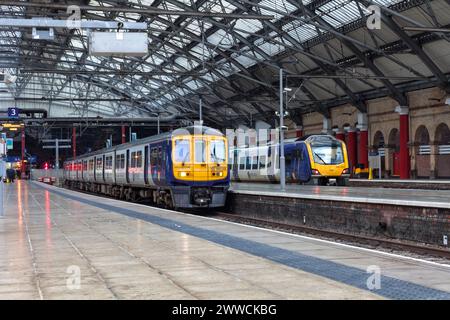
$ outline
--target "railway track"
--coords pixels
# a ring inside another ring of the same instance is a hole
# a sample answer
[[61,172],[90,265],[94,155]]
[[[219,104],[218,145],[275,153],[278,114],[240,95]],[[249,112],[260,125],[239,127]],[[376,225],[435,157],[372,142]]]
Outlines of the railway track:
[[364,236],[319,229],[305,226],[288,224],[248,217],[241,216],[241,215],[215,211],[212,215],[213,217],[228,221],[260,227],[297,234],[308,234],[335,241],[337,240],[343,242],[367,246],[373,248],[379,248],[412,253],[428,257],[436,257],[450,260],[450,250],[429,245],[376,237]]

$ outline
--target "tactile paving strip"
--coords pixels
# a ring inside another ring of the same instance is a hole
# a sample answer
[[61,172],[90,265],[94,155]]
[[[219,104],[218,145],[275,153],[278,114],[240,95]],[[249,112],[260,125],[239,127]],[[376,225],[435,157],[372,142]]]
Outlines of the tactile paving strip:
[[443,291],[387,276],[381,275],[380,288],[378,289],[370,290],[367,285],[367,280],[370,275],[364,270],[348,266],[284,249],[222,233],[197,227],[167,218],[164,218],[145,213],[141,213],[130,209],[122,208],[70,194],[40,185],[51,192],[70,199],[103,209],[111,211],[158,225],[162,227],[187,234],[260,257],[291,267],[307,272],[324,277],[380,295],[390,299],[441,299],[450,300],[450,292]]

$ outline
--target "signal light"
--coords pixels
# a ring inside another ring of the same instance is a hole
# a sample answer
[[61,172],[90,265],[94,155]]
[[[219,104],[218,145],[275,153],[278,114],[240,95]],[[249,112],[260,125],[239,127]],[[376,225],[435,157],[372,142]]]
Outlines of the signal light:
[[44,164],[44,170],[48,170],[48,164],[46,161]]

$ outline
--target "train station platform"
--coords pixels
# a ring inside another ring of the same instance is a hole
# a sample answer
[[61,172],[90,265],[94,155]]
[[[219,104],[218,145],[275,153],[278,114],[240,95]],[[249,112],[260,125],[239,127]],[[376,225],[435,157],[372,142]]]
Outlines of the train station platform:
[[232,223],[208,217],[177,212],[75,192],[36,182],[19,181],[5,186],[5,213],[0,219],[0,299],[399,299],[450,299],[450,266],[322,240]]
[[382,204],[400,206],[409,206],[422,207],[443,208],[450,209],[450,191],[442,190],[405,189],[389,188],[355,187],[321,186],[287,184],[285,191],[281,192],[279,184],[253,183],[241,183],[233,182],[230,188],[230,192],[239,194],[258,195],[262,195],[278,197],[286,197],[306,199],[341,201],[346,202]]
[[416,189],[437,190],[450,190],[450,180],[446,179],[381,179],[350,179],[348,184],[352,187],[364,187],[387,188]]

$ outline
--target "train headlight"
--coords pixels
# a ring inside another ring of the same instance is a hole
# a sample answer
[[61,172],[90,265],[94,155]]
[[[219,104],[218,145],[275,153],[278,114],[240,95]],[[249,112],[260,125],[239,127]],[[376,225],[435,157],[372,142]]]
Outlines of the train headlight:
[[218,174],[219,176],[223,176],[223,172],[219,172]]
[[346,168],[342,171],[342,174],[349,174],[349,170],[350,169]]
[[312,174],[315,175],[320,175],[320,172],[316,169],[312,169]]
[[188,176],[188,173],[186,172],[180,172],[180,177],[184,177]]

